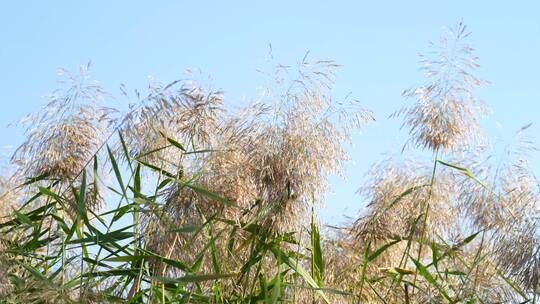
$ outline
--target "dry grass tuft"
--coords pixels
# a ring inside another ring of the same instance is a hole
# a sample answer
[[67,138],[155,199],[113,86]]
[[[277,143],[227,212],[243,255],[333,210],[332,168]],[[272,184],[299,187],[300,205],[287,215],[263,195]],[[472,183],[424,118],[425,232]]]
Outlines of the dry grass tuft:
[[481,85],[482,81],[475,77],[473,73],[479,66],[477,62],[478,58],[473,55],[473,49],[463,41],[470,35],[464,23],[460,22],[441,39],[440,44],[433,44],[433,58],[422,56],[422,68],[430,82],[423,86],[404,91],[403,96],[416,99],[416,103],[393,114],[395,116],[403,116],[405,120],[404,124],[410,128],[411,137],[410,142],[416,146],[433,150],[454,150],[465,149],[480,138],[480,129],[478,123],[478,115],[485,112],[483,105],[476,98],[474,92],[477,87]]
[[[176,157],[177,165],[174,172],[180,171],[186,179],[196,175],[198,185],[223,197],[242,208],[251,210],[251,214],[263,214],[259,220],[263,225],[277,233],[299,231],[307,219],[307,211],[312,203],[319,203],[318,198],[326,188],[326,176],[338,172],[348,158],[342,147],[344,141],[348,140],[351,130],[372,119],[371,115],[360,107],[356,102],[336,103],[329,94],[330,81],[337,66],[332,62],[302,62],[299,66],[299,78],[290,82],[284,92],[278,87],[267,91],[261,101],[232,113],[222,110],[218,103],[204,103],[213,110],[193,114],[204,119],[199,125],[204,127],[195,132],[185,127],[183,120],[174,120],[178,115],[167,114],[171,107],[171,113],[183,113],[185,106],[179,103],[176,109],[165,102],[166,98],[155,99],[145,119],[133,119],[134,123],[125,130],[149,130],[153,124],[166,127],[165,132],[188,148],[192,138],[196,137],[203,147],[190,147],[194,149],[209,149],[213,152]],[[185,254],[185,248],[190,248],[187,252],[199,252],[198,242],[170,232],[170,226],[200,225],[203,221],[197,209],[207,218],[216,215],[238,222],[250,220],[250,215],[207,198],[185,188],[174,186],[167,190],[165,219],[157,220],[153,217],[146,220],[151,247],[165,255]],[[158,142],[133,133],[128,138],[128,146],[135,147],[139,154],[165,146],[165,142],[152,146],[139,146],[132,144],[141,138],[140,142],[145,144]],[[150,159],[159,163],[173,163],[158,156]],[[226,252],[226,243],[217,242],[217,247]],[[159,121],[155,122],[150,113],[160,113]],[[214,96],[214,93],[206,93],[199,96]],[[182,98],[168,97],[173,101]]]
[[[26,127],[26,141],[16,149],[11,161],[18,167],[20,176],[32,177],[45,176],[49,179],[61,181],[61,185],[70,185],[82,172],[85,167],[93,158],[110,132],[110,128],[115,121],[113,115],[117,111],[102,106],[102,100],[106,93],[97,82],[90,80],[88,74],[90,65],[80,67],[79,73],[75,75],[63,70],[60,74],[66,78],[61,83],[64,87],[52,93],[47,104],[41,111],[27,116],[19,122]],[[99,203],[87,205],[91,208],[97,208]]]

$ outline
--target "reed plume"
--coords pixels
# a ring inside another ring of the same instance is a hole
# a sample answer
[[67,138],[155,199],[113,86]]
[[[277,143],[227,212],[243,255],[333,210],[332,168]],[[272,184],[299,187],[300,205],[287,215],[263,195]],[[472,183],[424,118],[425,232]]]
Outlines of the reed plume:
[[[90,64],[80,67],[78,75],[64,70],[60,73],[65,79],[59,82],[64,86],[50,94],[47,103],[41,111],[28,115],[21,120],[20,124],[25,126],[26,140],[17,148],[12,157],[12,162],[17,166],[19,175],[30,177],[45,177],[51,180],[60,180],[61,185],[71,187],[83,170],[91,161],[103,142],[109,134],[111,126],[115,123],[114,115],[116,110],[103,106],[103,98],[108,95],[97,82],[90,80],[89,75]],[[88,207],[93,209],[99,207],[100,201],[89,201]],[[71,203],[70,209],[75,209],[73,200],[67,200]]]
[[403,108],[392,116],[404,116],[404,126],[409,127],[411,137],[408,143],[418,147],[444,151],[466,149],[481,138],[480,128],[478,122],[479,115],[485,113],[485,108],[475,95],[475,89],[483,83],[474,73],[479,66],[477,57],[473,55],[473,48],[464,41],[470,35],[464,23],[460,22],[441,39],[439,44],[432,44],[433,52],[429,56],[421,55],[422,69],[429,81],[426,85],[403,91],[403,97],[416,99],[416,104]]

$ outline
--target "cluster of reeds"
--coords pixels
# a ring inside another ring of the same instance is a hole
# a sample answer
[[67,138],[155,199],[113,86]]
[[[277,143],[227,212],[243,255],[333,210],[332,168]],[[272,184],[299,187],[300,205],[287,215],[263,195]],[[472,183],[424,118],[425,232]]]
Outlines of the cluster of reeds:
[[504,165],[491,167],[483,160],[479,120],[484,108],[475,96],[475,88],[484,83],[473,75],[478,63],[466,41],[469,34],[461,22],[448,33],[430,56],[421,57],[429,83],[405,92],[403,96],[416,99],[414,104],[396,113],[410,130],[409,148],[422,148],[432,152],[433,162],[387,160],[372,167],[368,183],[359,191],[367,203],[358,218],[343,227],[320,227],[313,209],[323,202],[329,174],[339,174],[349,157],[344,149],[353,131],[374,118],[355,101],[335,101],[331,89],[337,64],[331,61],[308,62],[305,57],[296,67],[278,66],[272,78],[275,82],[256,102],[235,110],[227,106],[223,93],[190,81],[176,81],[166,85],[153,84],[147,96],[118,120],[119,112],[104,106],[102,98],[110,98],[98,84],[87,79],[87,66],[77,75],[68,75],[68,88],[54,92],[44,110],[24,119],[28,138],[15,152],[12,159],[18,179],[0,179],[0,270],[7,275],[1,278],[0,301],[14,303],[456,303],[535,302],[540,292],[538,213],[538,185],[522,154],[514,155]]

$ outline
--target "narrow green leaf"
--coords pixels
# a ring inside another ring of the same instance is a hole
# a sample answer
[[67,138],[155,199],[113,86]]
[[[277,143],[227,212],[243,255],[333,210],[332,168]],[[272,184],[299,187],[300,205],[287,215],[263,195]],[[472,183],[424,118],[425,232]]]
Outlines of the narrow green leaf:
[[126,192],[125,194],[125,189],[121,173],[116,160],[112,151],[108,145],[107,144],[107,149],[109,157],[110,160],[116,177],[117,181],[119,184],[125,197],[127,197]]
[[450,297],[443,288],[439,285],[435,279],[431,274],[426,268],[424,265],[423,265],[418,261],[411,257],[412,260],[416,267],[419,274],[423,277],[441,293],[445,299],[452,303],[452,299]]
[[167,141],[171,144],[184,152],[186,152],[186,150],[183,146],[182,144],[181,144],[177,141],[169,137],[162,132],[160,130],[159,132],[162,136],[166,138]]
[[323,279],[324,273],[324,265],[321,247],[319,230],[315,222],[314,214],[314,210],[312,208],[311,229],[311,257],[312,275],[314,279],[321,288],[322,286]]
[[[287,265],[297,273],[312,287],[316,288],[320,288],[320,287],[310,274],[302,268],[299,264],[292,260],[280,249],[276,246],[272,246],[270,249],[277,259],[280,260]],[[317,290],[317,292],[326,303],[330,303],[328,299],[325,294],[321,290]]]
[[367,257],[367,262],[370,262],[377,258],[380,255],[389,248],[394,245],[400,242],[401,240],[402,239],[398,239],[390,242],[382,246],[372,253]]
[[195,283],[209,281],[235,277],[238,276],[238,273],[229,273],[225,274],[198,274],[188,275],[175,279],[158,276],[150,276],[154,280],[166,284],[190,283]]
[[87,179],[86,170],[83,170],[81,183],[79,191],[77,198],[76,206],[78,215],[78,218],[82,220],[86,223],[88,223],[88,219],[86,213],[86,208],[85,204],[86,198]]

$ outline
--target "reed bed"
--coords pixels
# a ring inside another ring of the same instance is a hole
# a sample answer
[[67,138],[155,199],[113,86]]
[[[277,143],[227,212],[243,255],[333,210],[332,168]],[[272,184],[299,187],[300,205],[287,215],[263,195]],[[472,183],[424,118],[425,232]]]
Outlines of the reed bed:
[[419,148],[433,157],[428,163],[388,159],[373,166],[359,192],[366,201],[365,208],[355,219],[339,227],[321,225],[314,211],[323,202],[329,176],[340,172],[351,157],[343,150],[354,132],[375,118],[355,100],[338,101],[332,97],[333,78],[339,66],[332,61],[308,61],[307,56],[294,67],[278,65],[272,76],[275,82],[257,102],[235,110],[227,106],[223,93],[188,80],[152,85],[147,95],[126,113],[104,106],[111,96],[87,75],[89,66],[82,67],[78,74],[66,74],[66,83],[52,94],[44,109],[21,120],[28,137],[12,156],[13,173],[0,179],[0,302],[9,303],[535,303],[540,293],[540,236],[538,232],[539,185],[526,162],[527,152],[514,147],[504,163],[491,165],[479,122],[487,111],[474,92],[485,82],[474,76],[479,63],[467,41],[469,33],[464,23],[457,23],[421,60],[427,83],[404,92],[409,105],[393,114],[411,134],[402,151],[405,157]]

